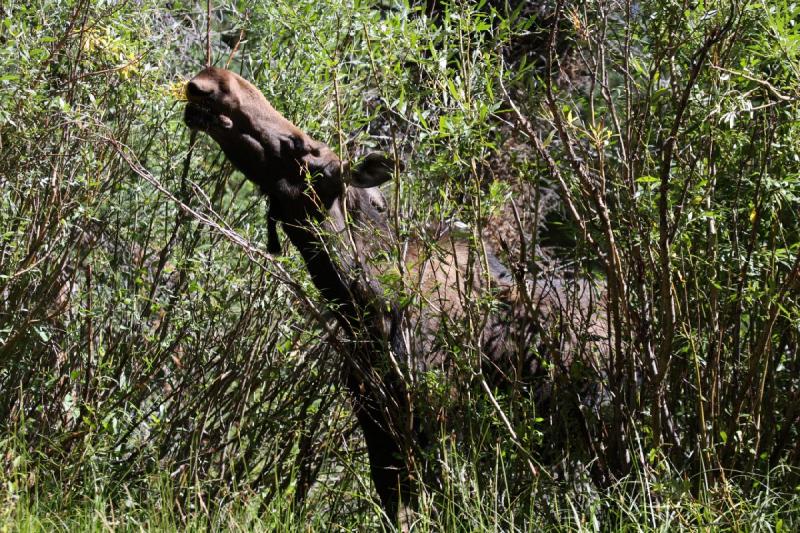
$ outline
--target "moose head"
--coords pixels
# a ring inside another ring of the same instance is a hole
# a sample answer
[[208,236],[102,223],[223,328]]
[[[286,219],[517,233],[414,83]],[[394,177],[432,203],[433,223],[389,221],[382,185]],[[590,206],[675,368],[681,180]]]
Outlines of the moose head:
[[[326,210],[330,210],[342,194],[346,182],[353,187],[363,189],[377,187],[391,178],[395,167],[394,161],[381,154],[371,153],[355,168],[344,162],[325,144],[314,140],[275,110],[258,89],[242,77],[225,69],[210,67],[203,70],[188,82],[186,89],[188,104],[185,111],[185,122],[191,128],[206,132],[219,144],[230,161],[250,180],[257,184],[271,199],[270,218],[287,223],[299,223],[320,218]],[[375,193],[370,203],[378,209],[386,206]]]

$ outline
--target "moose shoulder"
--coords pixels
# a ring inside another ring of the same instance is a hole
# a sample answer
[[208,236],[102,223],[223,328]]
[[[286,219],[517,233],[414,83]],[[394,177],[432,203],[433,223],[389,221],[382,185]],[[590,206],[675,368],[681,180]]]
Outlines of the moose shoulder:
[[[279,250],[275,222],[281,222],[286,236],[300,252],[314,284],[328,303],[351,343],[344,343],[344,375],[367,446],[372,479],[386,514],[394,521],[401,506],[413,500],[409,454],[426,440],[414,405],[409,405],[406,380],[399,361],[411,367],[447,366],[446,349],[437,342],[442,325],[467,313],[473,295],[491,289],[508,304],[482,321],[478,337],[485,369],[508,380],[539,371],[541,346],[539,317],[558,312],[561,291],[541,282],[527,285],[513,282],[508,272],[488,250],[478,254],[467,242],[446,233],[437,239],[419,239],[406,244],[399,266],[399,283],[417,295],[414,303],[390,295],[402,292],[386,286],[390,264],[372,261],[367,257],[377,246],[391,243],[386,214],[386,201],[377,187],[391,178],[399,165],[382,154],[369,154],[355,167],[343,161],[325,144],[313,139],[276,111],[256,87],[233,72],[211,67],[203,70],[187,84],[186,125],[211,135],[235,167],[269,196],[270,251]],[[604,333],[599,323],[587,314],[579,324],[559,331],[558,339],[575,338],[586,333],[601,337]],[[519,291],[525,292],[525,306],[520,303]]]

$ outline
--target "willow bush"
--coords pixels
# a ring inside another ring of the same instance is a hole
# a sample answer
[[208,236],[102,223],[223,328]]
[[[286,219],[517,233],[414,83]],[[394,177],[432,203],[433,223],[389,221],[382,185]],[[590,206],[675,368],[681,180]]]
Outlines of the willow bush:
[[558,15],[571,21],[581,88],[556,79],[564,61],[548,51],[546,73],[530,85],[540,96],[524,124],[546,166],[545,175],[558,187],[566,209],[608,283],[614,348],[607,377],[614,396],[614,417],[605,422],[620,441],[603,460],[625,472],[636,459],[627,455],[633,440],[650,456],[640,466],[665,460],[682,471],[723,477],[725,471],[765,471],[786,461],[796,465],[798,330],[797,298],[800,255],[796,209],[798,195],[797,119],[797,34],[790,22],[797,8],[738,2],[689,7],[667,2],[557,6]]
[[[492,403],[465,367],[451,376],[429,375],[425,393],[451,412],[460,439],[444,433],[430,451],[439,466],[439,482],[421,490],[420,529],[501,529],[695,526],[789,528],[796,525],[800,374],[800,247],[798,135],[798,7],[787,2],[520,2],[324,2],[212,2],[211,60],[252,80],[282,114],[350,160],[377,148],[404,160],[406,170],[391,188],[392,227],[401,240],[446,223],[462,228],[466,239],[486,238],[515,272],[557,271],[566,278],[591,278],[606,287],[612,344],[601,369],[574,379],[594,383],[593,413],[578,405],[573,421],[556,420],[520,391],[495,390]],[[338,377],[340,361],[314,290],[295,254],[266,255],[266,203],[207,139],[192,136],[182,123],[182,84],[206,62],[206,3],[6,1],[0,9],[0,447],[0,522],[69,528],[102,527],[323,527],[377,527],[364,449]],[[448,337],[455,358],[471,358],[469,328]],[[583,424],[581,433],[551,431],[554,426]]]

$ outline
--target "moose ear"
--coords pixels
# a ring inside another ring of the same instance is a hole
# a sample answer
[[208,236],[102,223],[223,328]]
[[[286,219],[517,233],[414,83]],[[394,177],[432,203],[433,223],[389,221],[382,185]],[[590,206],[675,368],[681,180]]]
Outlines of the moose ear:
[[362,162],[353,169],[350,181],[350,185],[358,188],[367,188],[376,187],[386,182],[391,179],[395,166],[395,161],[383,154],[379,153],[371,153],[366,156]]

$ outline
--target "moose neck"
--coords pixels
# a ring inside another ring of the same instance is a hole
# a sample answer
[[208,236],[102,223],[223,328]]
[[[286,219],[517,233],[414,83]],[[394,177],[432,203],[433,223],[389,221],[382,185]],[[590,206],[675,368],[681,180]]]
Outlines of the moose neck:
[[352,333],[356,328],[358,317],[358,306],[348,284],[347,275],[336,265],[320,232],[312,226],[313,222],[305,221],[304,223],[294,224],[287,223],[283,225],[284,231],[292,243],[301,254],[314,284],[326,301],[332,308],[339,322],[348,333]]

